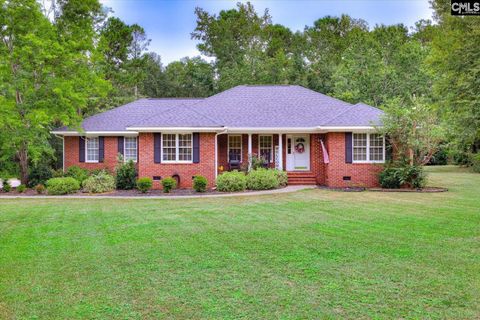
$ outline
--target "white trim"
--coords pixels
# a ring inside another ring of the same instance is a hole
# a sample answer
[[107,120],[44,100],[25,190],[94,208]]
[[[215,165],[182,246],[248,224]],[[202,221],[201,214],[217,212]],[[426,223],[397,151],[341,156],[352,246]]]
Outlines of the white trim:
[[[359,164],[376,164],[374,163],[380,164],[385,163],[386,152],[385,149],[385,136],[382,136],[383,140],[383,147],[382,149],[383,153],[382,158],[383,156],[383,160],[370,160],[370,134],[377,134],[379,133],[363,132],[353,132],[352,135],[352,163]],[[354,160],[354,134],[366,134],[366,156],[367,160]]]
[[[162,133],[161,142],[161,164],[192,164],[193,162],[193,133],[191,132],[178,132],[176,133],[169,132],[165,133]],[[179,134],[190,134],[191,136],[191,156],[192,160],[178,160],[179,158]],[[175,135],[175,156],[176,160],[164,160],[163,155],[163,144],[164,140],[163,136],[164,134],[168,134]]]
[[282,137],[283,139],[283,134],[279,133],[281,134],[278,134],[279,143],[278,144],[278,159],[275,159],[276,162],[278,162],[278,166],[277,166],[279,170],[283,170],[283,144]]
[[230,136],[239,136],[240,138],[240,162],[242,162],[243,158],[243,138],[242,134],[228,134],[227,137],[227,162],[228,164],[230,160],[229,156],[230,152],[230,146],[229,139],[230,141]]
[[247,134],[245,133],[261,134],[259,133],[266,134],[276,134],[280,132],[285,133],[313,133],[318,132],[318,127],[307,127],[303,128],[295,127],[257,127],[236,127],[230,128],[226,127],[228,133],[236,133],[240,134],[242,133]]
[[253,154],[252,147],[252,134],[250,133],[248,133],[248,168],[249,172],[251,170],[252,160],[252,152]]
[[259,158],[261,156],[260,143],[260,137],[264,137],[266,136],[271,137],[270,156],[270,163],[273,163],[274,151],[273,134],[259,134],[258,137],[258,154]]
[[[217,178],[218,174],[218,137],[221,133],[222,134],[226,133],[226,130],[222,131],[224,132],[220,132],[215,134],[214,148],[214,152],[215,160],[214,158],[215,175],[215,179]],[[228,144],[228,141],[227,142]]]
[[75,131],[50,131],[51,134],[59,135],[64,136],[138,136],[138,132],[126,131],[90,131],[80,132],[82,133]]
[[376,126],[378,127],[372,126],[321,126],[317,126],[318,130],[323,133],[328,132],[344,132],[346,131],[360,133],[364,133],[377,130],[377,128],[379,128],[382,126]]
[[180,133],[203,132],[215,132],[224,130],[224,128],[222,127],[130,127],[126,128],[128,131],[147,132],[159,132],[164,133],[162,132],[173,133]]

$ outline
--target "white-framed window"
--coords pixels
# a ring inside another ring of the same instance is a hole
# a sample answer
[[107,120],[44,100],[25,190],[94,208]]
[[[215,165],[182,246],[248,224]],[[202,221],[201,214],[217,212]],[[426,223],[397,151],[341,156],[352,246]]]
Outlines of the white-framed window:
[[193,147],[193,136],[191,133],[183,134],[172,134],[162,134],[162,162],[192,163]]
[[228,148],[227,153],[229,161],[233,160],[242,161],[242,136],[240,135],[229,135],[228,138]]
[[385,159],[385,141],[384,137],[380,134],[376,133],[352,133],[353,161],[355,163],[383,163]]
[[94,162],[99,162],[99,138],[97,137],[89,137],[91,138],[86,138],[86,143],[85,141],[86,146],[85,150],[86,154],[86,162],[91,162],[96,163]]
[[131,160],[134,162],[137,162],[137,137],[124,137],[124,160],[125,162]]
[[269,159],[269,162],[273,162],[273,137],[270,135],[259,135],[259,156],[265,159]]

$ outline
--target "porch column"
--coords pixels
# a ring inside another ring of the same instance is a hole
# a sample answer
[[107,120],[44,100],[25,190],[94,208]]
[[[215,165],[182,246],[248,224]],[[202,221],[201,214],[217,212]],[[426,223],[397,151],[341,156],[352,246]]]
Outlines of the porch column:
[[248,135],[248,168],[249,172],[251,168],[252,152],[252,135],[250,132]]
[[283,134],[278,134],[279,143],[278,146],[279,146],[278,151],[278,159],[277,161],[279,162],[277,167],[278,167],[279,170],[283,170],[283,143],[282,138]]

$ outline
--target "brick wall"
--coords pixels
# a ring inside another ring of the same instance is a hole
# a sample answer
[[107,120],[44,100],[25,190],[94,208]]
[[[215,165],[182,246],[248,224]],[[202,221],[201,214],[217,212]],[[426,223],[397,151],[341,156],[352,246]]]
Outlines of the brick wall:
[[[215,144],[215,133],[200,133],[200,163],[177,164],[173,163],[154,163],[154,137],[153,133],[140,133],[139,138],[139,156],[138,167],[139,177],[147,177],[160,176],[163,178],[178,175],[180,176],[180,188],[192,188],[192,177],[195,175],[201,175],[206,177],[208,181],[208,187],[213,187],[215,182],[214,168],[215,166],[214,160]],[[161,185],[160,181],[154,181],[153,184],[154,189],[160,189]]]
[[117,162],[118,148],[118,137],[104,137],[104,161],[101,163],[95,163],[79,162],[79,136],[64,136],[65,158],[65,170],[70,166],[75,165],[89,170],[98,169],[106,169],[112,172],[114,171]]
[[[375,187],[379,186],[378,179],[378,174],[383,168],[381,164],[351,164],[345,163],[345,133],[341,132],[335,133],[327,133],[327,150],[329,154],[330,162],[326,167],[325,184],[330,187],[345,187],[352,186]],[[348,181],[342,180],[344,176],[350,176],[352,180]]]

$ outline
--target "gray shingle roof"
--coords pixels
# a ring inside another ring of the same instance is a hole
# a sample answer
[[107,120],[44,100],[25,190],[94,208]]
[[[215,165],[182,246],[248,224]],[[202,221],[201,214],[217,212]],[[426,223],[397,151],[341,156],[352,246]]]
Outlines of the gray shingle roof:
[[227,90],[205,99],[141,99],[125,105],[88,118],[83,121],[82,126],[85,131],[123,131],[130,127],[220,127],[224,126],[230,128],[308,128],[320,126],[365,126],[380,125],[383,112],[379,109],[360,103],[354,105],[296,85],[263,85],[259,86],[243,85]]

